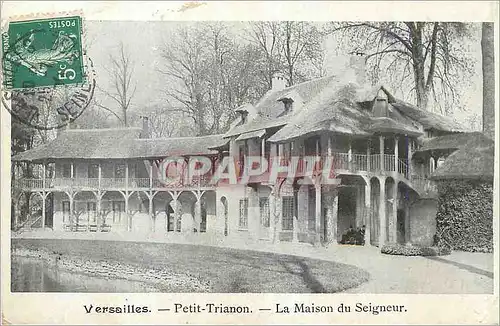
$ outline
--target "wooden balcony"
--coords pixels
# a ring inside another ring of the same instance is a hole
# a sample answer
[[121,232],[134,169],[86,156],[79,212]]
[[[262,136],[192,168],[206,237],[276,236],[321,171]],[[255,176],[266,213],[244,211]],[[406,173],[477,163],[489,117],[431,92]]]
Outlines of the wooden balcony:
[[210,184],[210,178],[206,177],[194,177],[192,181],[188,184],[184,182],[180,182],[176,181],[168,182],[162,180],[146,178],[116,178],[86,178],[48,178],[44,180],[39,178],[37,179],[20,179],[14,181],[14,186],[24,190],[63,190],[67,189],[90,190],[128,190],[169,189],[186,189],[211,188],[214,186]]

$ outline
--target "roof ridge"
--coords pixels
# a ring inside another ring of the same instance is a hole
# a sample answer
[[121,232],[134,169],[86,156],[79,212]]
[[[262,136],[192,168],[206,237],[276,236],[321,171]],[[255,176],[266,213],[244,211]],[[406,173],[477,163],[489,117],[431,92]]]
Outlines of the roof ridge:
[[137,140],[148,141],[169,140],[184,139],[194,139],[199,138],[214,137],[219,136],[221,137],[225,135],[223,134],[214,134],[212,135],[195,136],[177,137],[170,137],[152,138],[137,138]]
[[277,92],[282,92],[288,90],[292,90],[300,86],[302,86],[306,84],[334,77],[338,77],[338,74],[332,74],[328,75],[316,78],[313,78],[300,83],[289,86]]
[[134,130],[141,130],[141,128],[139,127],[122,127],[118,128],[97,128],[79,129],[81,128],[73,129],[63,129],[63,132],[94,132],[111,131],[115,131]]

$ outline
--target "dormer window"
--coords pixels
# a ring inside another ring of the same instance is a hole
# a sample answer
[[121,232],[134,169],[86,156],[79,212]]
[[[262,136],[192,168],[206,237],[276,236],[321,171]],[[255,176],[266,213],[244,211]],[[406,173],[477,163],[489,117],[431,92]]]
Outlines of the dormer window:
[[240,124],[245,124],[247,122],[248,118],[248,112],[246,111],[242,111],[241,113],[240,111],[240,116],[241,120]]
[[376,117],[388,117],[388,101],[387,94],[382,90],[380,90],[377,95],[373,104],[373,115]]
[[238,125],[241,125],[247,123],[248,121],[249,114],[250,112],[254,112],[254,109],[252,105],[250,104],[244,104],[236,108],[235,111],[239,116],[240,118],[240,122],[239,120]]
[[287,99],[283,101],[285,109],[285,113],[288,113],[292,111],[293,104],[293,100],[291,99]]

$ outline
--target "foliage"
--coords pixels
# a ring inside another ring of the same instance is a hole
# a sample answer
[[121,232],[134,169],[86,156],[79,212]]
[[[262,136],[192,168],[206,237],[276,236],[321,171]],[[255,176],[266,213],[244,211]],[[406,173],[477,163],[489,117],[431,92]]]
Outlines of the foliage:
[[436,244],[440,246],[446,246],[456,250],[460,250],[476,252],[492,252],[493,248],[493,185],[489,182],[456,180],[452,181],[442,181],[438,183],[438,188],[439,196],[437,217],[437,228],[435,240]]
[[364,240],[365,232],[365,227],[354,229],[351,227],[345,231],[342,235],[341,242],[339,243],[343,244],[358,245],[364,245],[365,243],[365,238]]
[[452,252],[449,248],[443,247],[430,247],[420,246],[408,244],[400,244],[393,243],[389,244],[385,244],[381,249],[381,252],[385,254],[391,255],[414,256],[437,256],[448,255]]

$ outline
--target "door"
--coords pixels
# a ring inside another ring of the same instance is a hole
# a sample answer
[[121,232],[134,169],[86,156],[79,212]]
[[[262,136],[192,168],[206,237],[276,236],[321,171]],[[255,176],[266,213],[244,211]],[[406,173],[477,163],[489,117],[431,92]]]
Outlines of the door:
[[260,238],[267,239],[271,238],[270,237],[270,214],[269,197],[260,197],[259,199],[260,223]]

